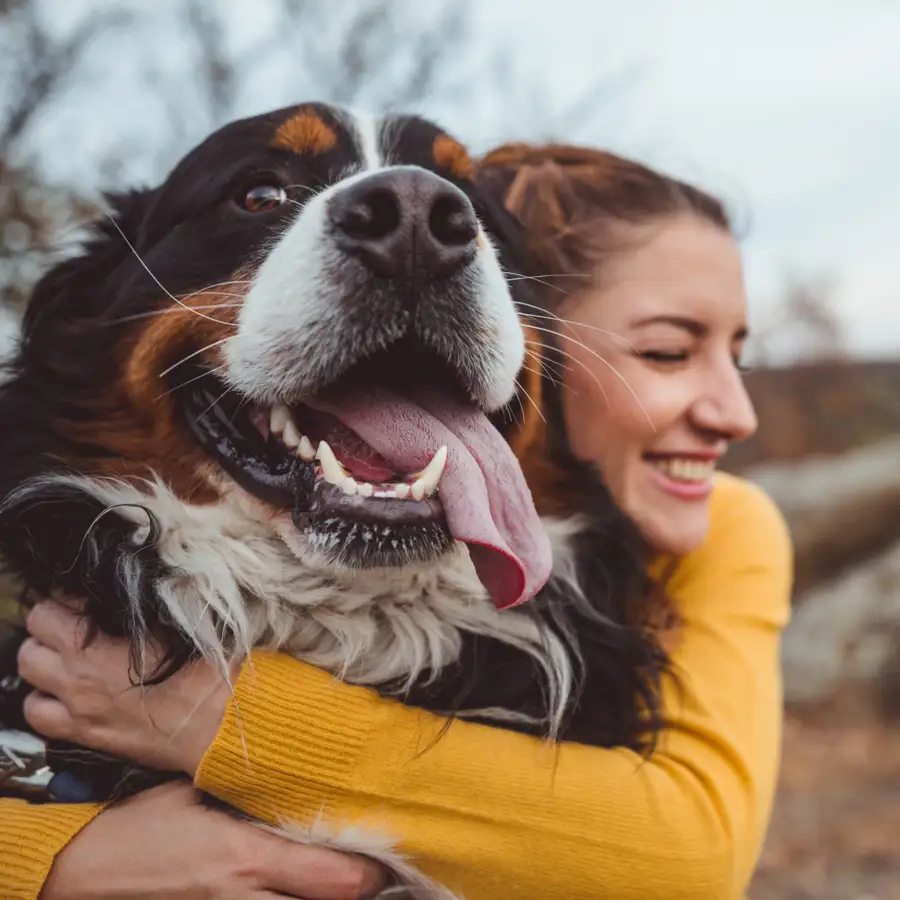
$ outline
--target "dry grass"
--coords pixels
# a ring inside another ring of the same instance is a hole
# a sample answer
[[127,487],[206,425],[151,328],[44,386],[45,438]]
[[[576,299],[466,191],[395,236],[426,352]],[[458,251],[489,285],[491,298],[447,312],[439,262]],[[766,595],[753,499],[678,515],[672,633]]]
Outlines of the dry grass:
[[851,725],[838,720],[813,722],[789,718],[786,724],[783,769],[771,831],[750,894],[751,900],[900,900],[900,730],[876,723]]

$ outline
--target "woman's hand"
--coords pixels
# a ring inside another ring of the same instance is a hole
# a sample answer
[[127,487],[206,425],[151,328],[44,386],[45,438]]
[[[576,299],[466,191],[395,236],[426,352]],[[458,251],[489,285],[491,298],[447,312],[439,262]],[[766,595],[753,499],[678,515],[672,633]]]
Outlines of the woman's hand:
[[385,882],[380,868],[372,862],[325,849],[296,844],[199,804],[196,791],[184,782],[155,788],[108,808],[81,831],[56,859],[39,900],[221,900],[272,900],[281,896],[308,900],[351,900],[372,896]]
[[[88,647],[84,646],[85,626],[74,608],[58,601],[42,601],[32,609],[25,624],[31,637],[21,646],[18,657],[19,674],[36,690],[25,700],[24,713],[27,721],[40,734],[128,758],[151,768],[184,772],[192,777],[217,732],[230,695],[229,685],[212,666],[202,661],[190,664],[159,685],[135,686],[130,673],[129,645],[125,640],[99,635]],[[154,665],[153,648],[148,647],[148,666]]]

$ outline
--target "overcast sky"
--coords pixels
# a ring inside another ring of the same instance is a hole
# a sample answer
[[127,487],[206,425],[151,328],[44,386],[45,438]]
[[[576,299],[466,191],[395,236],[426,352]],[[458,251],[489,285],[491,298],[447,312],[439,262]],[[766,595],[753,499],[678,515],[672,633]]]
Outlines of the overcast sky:
[[[501,28],[516,20],[523,47],[544,48],[548,79],[560,93],[586,79],[597,63],[639,64],[641,75],[609,129],[603,121],[587,122],[579,138],[593,140],[672,169],[723,192],[749,219],[745,245],[750,293],[760,308],[776,294],[785,270],[839,277],[835,299],[854,347],[860,352],[900,354],[900,2],[893,0],[649,0],[618,4],[555,0],[550,4],[520,0],[491,0],[491,27]],[[526,13],[551,7],[555,21]]]
[[[788,272],[837,278],[835,302],[855,351],[865,355],[900,355],[900,0],[550,0],[476,0],[478,26],[469,47],[475,89],[436,99],[424,108],[480,150],[511,137],[542,137],[553,112],[570,107],[591,86],[628,74],[623,88],[608,98],[604,93],[558,136],[593,142],[640,158],[711,187],[727,199],[746,228],[745,246],[750,297],[757,320],[764,321]],[[100,156],[116,133],[131,135],[135,146],[147,146],[161,138],[153,129],[158,120],[145,97],[147,74],[132,57],[103,44],[89,64],[95,75],[89,100],[72,93],[55,119],[46,123],[44,146],[58,147],[51,165],[62,176],[84,168],[84,153]],[[237,108],[244,115],[301,99],[275,66],[246,83]],[[228,0],[238,45],[266,27],[266,4],[262,0]],[[512,48],[522,73],[513,86],[486,79],[477,64],[491,46]],[[167,40],[156,64],[189,79],[191,59],[177,41]],[[84,135],[79,153],[61,137],[75,127]],[[60,6],[60,21],[91,0],[68,1]],[[133,171],[142,175],[150,164],[135,150]],[[163,20],[170,0],[158,0],[155,8]]]

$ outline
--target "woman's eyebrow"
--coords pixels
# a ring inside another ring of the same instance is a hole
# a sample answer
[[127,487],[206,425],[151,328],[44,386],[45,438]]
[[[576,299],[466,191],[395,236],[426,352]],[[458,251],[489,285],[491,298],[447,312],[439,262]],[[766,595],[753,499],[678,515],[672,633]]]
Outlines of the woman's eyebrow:
[[[682,329],[687,332],[693,337],[701,338],[707,335],[709,331],[708,326],[700,321],[689,317],[669,314],[660,314],[637,320],[631,324],[631,328],[641,328],[656,324],[665,324]],[[744,324],[738,328],[731,339],[737,341],[745,341],[749,336],[749,328]]]
[[703,337],[708,331],[707,326],[698,320],[683,316],[667,314],[661,314],[640,319],[631,323],[631,328],[641,328],[656,324],[666,324],[683,329],[691,335],[695,337]]

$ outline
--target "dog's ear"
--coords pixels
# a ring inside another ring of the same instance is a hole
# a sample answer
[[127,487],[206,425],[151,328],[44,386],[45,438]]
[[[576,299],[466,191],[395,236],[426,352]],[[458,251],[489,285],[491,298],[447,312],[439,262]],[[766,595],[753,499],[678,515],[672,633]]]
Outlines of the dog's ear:
[[131,248],[139,246],[142,228],[154,191],[134,191],[105,196],[106,212],[94,223],[80,253],[56,265],[40,279],[32,292],[23,322],[23,337],[26,344],[45,329],[62,320],[70,321],[90,319],[101,314],[108,299],[102,287],[117,268],[134,254]]

